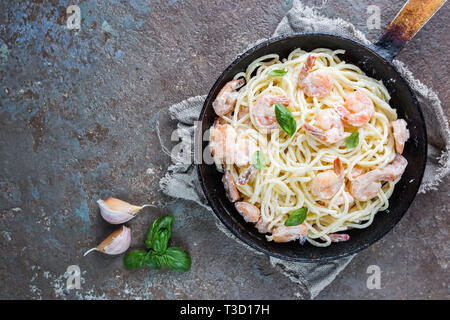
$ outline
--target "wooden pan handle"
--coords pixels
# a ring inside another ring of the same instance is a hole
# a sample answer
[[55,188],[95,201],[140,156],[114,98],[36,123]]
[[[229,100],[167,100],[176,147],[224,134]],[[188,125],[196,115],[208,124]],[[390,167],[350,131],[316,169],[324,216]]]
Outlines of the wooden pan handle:
[[381,37],[374,45],[376,50],[388,60],[392,61],[393,59],[405,45],[422,27],[447,0],[409,0],[403,7]]

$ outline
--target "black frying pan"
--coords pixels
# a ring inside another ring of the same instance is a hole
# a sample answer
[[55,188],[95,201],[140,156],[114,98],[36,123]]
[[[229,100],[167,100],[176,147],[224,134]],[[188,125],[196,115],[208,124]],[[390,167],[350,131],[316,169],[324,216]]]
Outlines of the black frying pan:
[[[431,0],[425,1],[409,0],[376,44],[371,46],[337,35],[321,33],[305,33],[285,35],[265,41],[241,55],[224,71],[209,92],[199,118],[201,134],[196,136],[202,137],[205,131],[210,128],[216,117],[212,104],[221,88],[238,73],[245,70],[252,61],[264,55],[274,53],[279,54],[280,58],[287,57],[290,52],[299,47],[308,52],[317,48],[344,49],[346,54],[340,55],[341,59],[354,64],[361,68],[368,76],[382,80],[391,95],[390,105],[397,110],[398,117],[406,120],[411,136],[410,140],[406,143],[403,155],[409,163],[401,179],[397,184],[394,192],[389,201],[390,205],[386,211],[377,213],[372,225],[365,229],[354,229],[349,231],[350,241],[333,244],[324,248],[315,247],[307,243],[302,247],[298,242],[282,243],[269,242],[251,223],[246,223],[227,198],[221,180],[221,176],[214,164],[198,163],[198,174],[204,193],[216,215],[233,234],[250,246],[269,255],[282,259],[307,262],[332,260],[358,252],[376,242],[397,224],[412,202],[419,188],[425,168],[427,151],[427,141],[425,124],[418,101],[408,84],[392,64],[392,60],[401,49],[439,8],[446,0]],[[197,141],[197,148],[201,146],[202,153],[207,146],[208,141]]]

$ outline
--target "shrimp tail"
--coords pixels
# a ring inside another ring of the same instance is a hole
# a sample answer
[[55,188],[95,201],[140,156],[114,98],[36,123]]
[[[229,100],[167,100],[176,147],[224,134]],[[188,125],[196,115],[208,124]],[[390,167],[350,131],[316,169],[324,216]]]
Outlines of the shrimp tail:
[[288,106],[290,103],[291,102],[290,99],[284,96],[275,96],[270,99],[271,104],[275,103],[277,102],[286,106]]
[[343,105],[339,104],[334,104],[333,107],[339,116],[343,121],[348,121],[350,120],[350,116],[351,114]]
[[304,245],[307,239],[307,236],[305,235],[301,235],[299,239],[299,243],[302,245]]
[[402,154],[403,152],[405,142],[410,138],[410,134],[408,129],[407,128],[407,122],[403,119],[399,119],[390,123],[393,130],[394,139],[395,143],[395,147],[396,151],[398,154]]
[[309,132],[311,134],[317,137],[321,138],[325,137],[325,133],[324,130],[318,128],[307,123],[306,122],[303,126],[305,130]]
[[364,93],[360,91],[356,91],[349,94],[345,97],[345,104],[334,104],[333,106],[336,111],[344,122],[348,123],[349,125],[357,127],[361,127],[367,124],[375,112],[374,105],[371,99]]
[[245,79],[241,78],[240,78],[236,80],[235,80],[232,85],[234,90],[236,90],[242,87],[245,83],[246,82]]
[[258,232],[264,234],[269,232],[268,225],[262,218],[261,216],[258,221],[255,225],[256,229],[257,227]]
[[408,164],[408,161],[402,156],[398,154],[397,154],[392,162],[379,171],[381,171],[381,175],[380,180],[385,181],[393,181],[398,178],[402,176]]
[[334,160],[333,164],[333,168],[336,175],[340,176],[344,174],[344,169],[339,157],[338,157]]
[[238,191],[232,179],[231,174],[230,172],[223,167],[224,169],[224,173],[222,179],[222,180],[226,194],[229,200],[233,203],[239,200],[240,196]]
[[334,171],[338,177],[338,185],[340,186],[344,184],[345,183],[345,179],[344,168],[341,161],[339,157],[338,157],[334,160],[333,167]]
[[252,165],[250,165],[239,177],[237,181],[238,185],[240,185],[242,186],[247,184],[249,180],[253,177],[256,172],[256,168]]
[[331,234],[327,235],[330,237],[331,242],[341,242],[348,241],[350,238],[351,237],[347,234]]
[[314,64],[316,60],[316,57],[312,55],[309,55],[307,59],[300,72],[298,80],[300,84],[307,76],[311,71]]
[[235,203],[235,207],[239,214],[243,217],[246,222],[255,223],[257,223],[261,217],[261,216],[259,208],[252,204],[247,202],[241,201],[243,202],[237,202]]
[[245,83],[244,79],[241,78],[236,80],[232,80],[225,84],[219,92],[217,96],[212,105],[215,112],[218,116],[222,116],[232,111],[232,110],[235,105],[238,94],[237,94],[236,90],[243,86]]

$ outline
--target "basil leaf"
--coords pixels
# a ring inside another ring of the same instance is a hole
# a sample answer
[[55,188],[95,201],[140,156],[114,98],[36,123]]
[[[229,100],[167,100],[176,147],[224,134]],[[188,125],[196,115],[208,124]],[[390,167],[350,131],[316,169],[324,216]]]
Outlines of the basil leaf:
[[269,72],[269,75],[275,77],[279,77],[283,76],[288,73],[287,72],[286,70],[282,70],[279,69],[275,70],[271,70],[273,71]]
[[[171,234],[172,226],[174,222],[174,217],[172,216],[167,216],[169,215],[161,217],[155,220],[150,228],[149,232],[147,236],[146,243],[147,248],[151,248],[155,249],[155,242],[156,238],[160,239],[158,241],[164,240],[166,238],[161,239],[159,234],[161,230],[165,229],[168,231],[167,240],[171,237]],[[161,244],[158,244],[158,248],[161,248]]]
[[185,272],[189,271],[191,266],[191,259],[186,252],[178,248],[172,247],[168,248],[162,257],[164,260],[165,265],[170,269],[173,270]]
[[296,226],[301,224],[305,221],[307,214],[308,209],[305,207],[303,207],[292,212],[288,218],[285,222],[285,226]]
[[253,165],[256,169],[263,170],[266,166],[266,160],[264,155],[261,151],[257,150],[254,154]]
[[144,267],[147,263],[147,253],[149,253],[145,250],[137,250],[129,253],[125,256],[124,261],[123,260],[124,264],[127,268],[137,268]]
[[163,253],[166,251],[171,232],[167,229],[161,229],[160,232],[155,234],[154,239],[153,245],[153,249],[157,254]]
[[346,139],[345,144],[348,149],[351,149],[356,147],[359,143],[359,132],[357,131],[355,131]]
[[146,264],[148,266],[155,270],[157,270],[161,269],[164,263],[164,261],[163,257],[159,255],[154,252],[150,251],[147,257]]
[[290,110],[286,107],[280,103],[276,102],[278,103],[275,103],[275,110],[276,118],[280,126],[287,134],[291,136],[295,133],[296,129],[296,122]]

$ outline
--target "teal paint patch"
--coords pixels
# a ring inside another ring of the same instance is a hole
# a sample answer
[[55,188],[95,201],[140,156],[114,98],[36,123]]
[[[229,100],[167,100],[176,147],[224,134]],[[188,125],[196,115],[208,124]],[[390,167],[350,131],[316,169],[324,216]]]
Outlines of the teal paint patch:
[[116,59],[118,59],[123,55],[123,51],[119,49],[119,50],[116,51],[114,55],[115,60]]
[[61,227],[64,227],[65,223],[64,222],[64,217],[60,212],[56,212],[52,214],[56,216],[57,216],[58,222]]
[[168,8],[178,2],[178,0],[169,0],[166,5],[166,8]]
[[108,33],[114,36],[118,36],[118,33],[111,27],[107,21],[103,21],[102,25],[102,29],[103,31]]
[[[163,111],[163,109],[161,109],[155,112],[155,113],[149,121],[149,125],[150,123],[151,125],[156,123],[159,118],[161,111]],[[156,126],[153,126],[155,130],[156,130]]]
[[101,199],[105,199],[112,196],[112,192],[110,190],[106,189],[103,189],[99,191],[99,198]]
[[130,0],[130,5],[137,11],[142,14],[148,14],[152,12],[153,11],[153,7],[149,5],[149,2],[151,1],[143,0]]
[[27,176],[29,177],[27,178],[30,186],[32,199],[35,200],[39,200],[40,198],[40,193],[38,187],[33,183],[32,178],[31,176]]
[[122,30],[128,30],[133,29],[137,30],[141,29],[145,22],[144,20],[140,20],[136,19],[131,15],[126,15],[121,19]]
[[286,0],[282,6],[285,11],[289,11],[292,8],[293,4],[293,0]]
[[32,196],[34,200],[38,200],[40,198],[40,194],[38,189],[37,187],[33,185],[32,192]]
[[83,227],[80,229],[84,231],[88,229],[90,222],[89,210],[88,206],[87,201],[86,199],[82,199],[79,207],[74,209],[74,213],[79,217],[81,218],[81,219],[84,223]]
[[81,175],[78,171],[76,174],[71,174],[72,181],[74,182],[74,189],[77,185],[79,188],[80,197],[77,197],[80,199],[80,203],[78,207],[74,209],[74,213],[80,218],[83,223],[83,224],[80,230],[83,231],[89,230],[88,229],[90,225],[89,207],[87,201],[87,195],[85,191],[83,189],[81,183]]
[[82,18],[81,28],[82,30],[86,27],[91,26],[92,23],[97,19],[98,19],[98,10],[99,12],[97,1],[85,1],[87,2],[82,2],[77,5],[80,7],[80,14]]
[[8,46],[4,43],[1,42],[4,42],[0,40],[0,43],[3,43],[0,46],[0,65],[3,65],[7,63],[8,62],[9,52]]
[[94,178],[99,178],[104,179],[108,177],[109,177],[111,171],[107,162],[102,162],[98,164],[96,168],[95,173],[93,173]]

